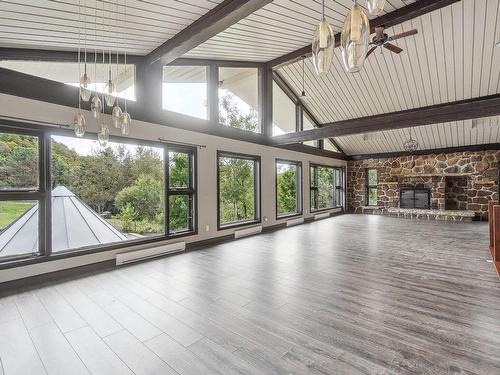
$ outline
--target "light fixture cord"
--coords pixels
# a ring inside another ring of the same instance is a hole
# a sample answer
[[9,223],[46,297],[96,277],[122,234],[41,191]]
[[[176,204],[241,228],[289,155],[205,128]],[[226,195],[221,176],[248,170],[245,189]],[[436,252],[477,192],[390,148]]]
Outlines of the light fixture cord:
[[95,1],[94,14],[94,36],[95,40],[94,45],[94,58],[95,56],[94,63],[94,74],[95,80],[94,84],[95,94],[97,97],[97,53],[98,55],[97,46],[97,0]]
[[303,56],[302,61],[302,90],[304,94],[305,92],[305,56]]
[[[127,50],[125,46],[124,51],[124,55],[125,73],[125,80],[127,77]],[[124,20],[125,26],[127,23],[127,0],[124,0],[125,7],[124,12]],[[127,111],[127,98],[125,94],[124,103],[124,107],[126,113]]]
[[80,80],[81,74],[81,35],[80,37],[81,31],[81,0],[78,0],[78,85],[79,89],[78,96],[78,105],[79,113],[81,113],[81,96],[80,92],[81,88]]
[[87,73],[87,19],[86,12],[87,14],[86,7],[87,9],[86,1],[88,0],[84,0],[84,6],[85,10],[84,19],[84,28],[85,32],[84,47],[84,52],[85,56],[84,57],[85,61],[84,72],[85,76]]
[[[115,81],[119,81],[118,80],[119,72],[119,52],[118,39],[116,39],[116,72]],[[118,18],[119,6],[119,0],[116,0],[116,15]],[[116,104],[117,108],[119,106],[118,101],[118,91],[116,91],[117,95],[116,96]],[[118,29],[118,20],[116,17],[115,21],[115,25],[117,31]],[[116,82],[115,83],[115,87],[116,89],[118,83]]]
[[322,0],[322,21],[326,20],[325,19],[325,2],[326,1]]
[[[104,68],[105,66],[105,28],[104,24],[105,10],[105,5],[103,0],[102,3],[102,23],[101,21],[102,29],[102,52],[103,80],[103,84],[105,81],[105,76],[106,76]],[[105,106],[106,104],[104,92],[104,87],[101,94],[102,96],[102,113],[104,116],[105,110]],[[104,120],[103,118],[103,122],[104,124]]]

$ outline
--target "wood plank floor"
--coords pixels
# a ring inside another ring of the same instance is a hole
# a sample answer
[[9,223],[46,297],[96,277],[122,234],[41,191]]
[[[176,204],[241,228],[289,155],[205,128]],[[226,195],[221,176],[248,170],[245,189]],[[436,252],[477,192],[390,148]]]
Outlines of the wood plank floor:
[[182,375],[239,374],[500,374],[500,282],[488,258],[487,226],[483,223],[450,223],[417,221],[376,216],[344,215],[328,219],[102,273],[87,275],[78,279],[49,284],[0,299],[0,375],[72,374],[178,374]]

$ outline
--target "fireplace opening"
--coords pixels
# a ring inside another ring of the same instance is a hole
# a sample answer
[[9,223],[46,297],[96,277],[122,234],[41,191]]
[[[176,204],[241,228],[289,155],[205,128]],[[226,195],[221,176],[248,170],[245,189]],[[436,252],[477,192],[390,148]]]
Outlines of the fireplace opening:
[[430,190],[425,188],[416,187],[414,188],[400,188],[400,208],[423,209],[430,209]]

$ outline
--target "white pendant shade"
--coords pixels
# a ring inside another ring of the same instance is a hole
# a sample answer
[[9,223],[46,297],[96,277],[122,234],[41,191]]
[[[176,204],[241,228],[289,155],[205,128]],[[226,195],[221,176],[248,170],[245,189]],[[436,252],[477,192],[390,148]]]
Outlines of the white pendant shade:
[[368,50],[370,33],[369,20],[362,8],[356,4],[346,17],[341,36],[341,49],[344,66],[347,71],[352,73],[361,71]]
[[332,62],[334,49],[335,46],[333,30],[329,24],[326,20],[322,20],[318,25],[315,32],[312,45],[313,62],[314,64],[315,70],[318,75],[322,75],[328,72]]
[[384,7],[386,0],[367,0],[367,6],[368,10],[372,15],[377,16],[381,14],[384,10]]

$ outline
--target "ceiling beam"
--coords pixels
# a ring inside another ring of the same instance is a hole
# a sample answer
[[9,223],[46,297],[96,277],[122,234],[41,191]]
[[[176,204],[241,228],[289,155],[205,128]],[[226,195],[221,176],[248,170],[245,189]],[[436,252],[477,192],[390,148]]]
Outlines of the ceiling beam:
[[146,56],[147,63],[150,64],[160,61],[164,64],[168,64],[209,39],[266,5],[272,2],[272,0],[225,0],[187,27]]
[[377,153],[373,154],[365,154],[355,155],[349,156],[350,160],[382,159],[403,156],[418,155],[441,154],[446,154],[458,152],[464,152],[468,151],[472,152],[492,150],[500,150],[500,143],[490,143],[488,144],[483,144],[452,147],[432,149],[426,149],[418,150],[412,153],[400,151],[400,152]]
[[500,94],[493,95],[446,103],[413,109],[377,115],[323,124],[320,128],[276,136],[271,138],[271,143],[277,145],[290,144],[319,139],[388,130],[428,125],[447,122],[465,120],[500,115]]
[[[416,2],[400,8],[376,18],[370,20],[370,32],[375,33],[375,27],[383,25],[387,28],[400,24],[433,11],[437,10],[457,2],[461,0],[417,0]],[[297,61],[303,56],[310,56],[312,53],[312,45],[308,45],[267,62],[267,64],[275,69],[279,69],[279,68]],[[337,33],[335,36],[335,47],[339,47],[341,33]]]

